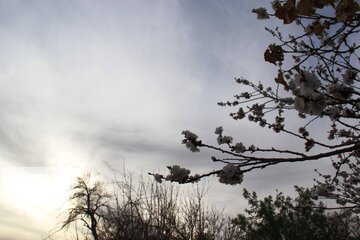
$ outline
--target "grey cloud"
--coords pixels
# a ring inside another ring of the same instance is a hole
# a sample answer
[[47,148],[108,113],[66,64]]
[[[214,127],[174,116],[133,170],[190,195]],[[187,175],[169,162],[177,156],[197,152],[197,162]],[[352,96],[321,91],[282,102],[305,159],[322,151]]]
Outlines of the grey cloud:
[[22,103],[11,100],[1,99],[0,104],[0,152],[5,159],[9,160],[14,163],[30,165],[35,164],[42,164],[41,156],[36,155],[34,147],[36,140],[36,134],[28,127],[32,128],[26,122],[28,117],[26,112]]
[[190,152],[185,146],[181,144],[181,138],[179,133],[179,141],[173,140],[168,141],[168,140],[156,136],[151,136],[148,132],[136,131],[132,132],[128,129],[116,128],[111,128],[107,129],[102,129],[93,135],[83,134],[79,134],[78,137],[83,142],[89,142],[90,145],[94,147],[94,155],[102,156],[102,160],[106,161],[110,166],[113,162],[125,160],[127,156],[134,156],[138,157],[138,162],[144,162],[149,161],[153,163],[156,162],[152,167],[165,167],[158,163],[159,159],[168,159],[167,164],[169,165],[181,162],[182,164],[194,167],[200,167],[206,165],[209,158],[210,158],[208,154],[195,154]]

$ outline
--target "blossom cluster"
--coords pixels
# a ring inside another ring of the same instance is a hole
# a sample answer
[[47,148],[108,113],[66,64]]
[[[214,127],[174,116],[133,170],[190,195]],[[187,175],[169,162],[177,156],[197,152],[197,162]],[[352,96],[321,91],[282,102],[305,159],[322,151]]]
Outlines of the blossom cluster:
[[226,165],[225,165],[220,173],[218,173],[219,181],[221,183],[232,185],[239,184],[241,184],[243,180],[243,174],[239,168],[240,167],[238,167],[231,163],[230,163]]
[[295,79],[289,83],[289,87],[292,91],[295,96],[294,101],[294,108],[300,113],[304,113],[312,115],[321,115],[326,106],[326,99],[324,94],[318,91],[321,85],[320,81],[315,74],[307,71],[303,71],[300,73],[295,75]]
[[222,135],[223,131],[223,127],[221,126],[220,126],[215,129],[215,134],[218,135],[217,140],[217,141],[219,145],[226,144],[230,147],[233,152],[240,154],[238,153],[243,153],[248,150],[249,150],[253,151],[255,147],[253,145],[248,148],[250,149],[248,149],[244,146],[242,142],[238,142],[233,145],[233,138],[230,136],[224,136]]
[[170,174],[166,176],[165,180],[173,181],[181,183],[187,182],[186,181],[189,177],[190,171],[189,169],[181,168],[181,167],[177,165],[172,165],[174,166],[168,167]]
[[157,173],[153,174],[154,173],[150,173],[148,174],[153,176],[155,181],[159,183],[162,183],[164,179],[166,181],[177,182],[181,184],[186,183],[193,183],[197,182],[203,177],[198,174],[193,175],[189,175],[191,171],[189,169],[183,168],[177,165],[172,165],[174,166],[169,166],[167,167],[170,172],[165,178],[163,175]]
[[255,9],[252,10],[252,12],[257,14],[257,18],[260,20],[269,19],[269,14],[267,13],[267,9],[262,7]]
[[183,142],[190,151],[194,152],[198,152],[201,150],[197,147],[201,144],[201,141],[198,141],[198,136],[190,131],[188,130],[186,130],[182,132],[185,138],[184,138]]

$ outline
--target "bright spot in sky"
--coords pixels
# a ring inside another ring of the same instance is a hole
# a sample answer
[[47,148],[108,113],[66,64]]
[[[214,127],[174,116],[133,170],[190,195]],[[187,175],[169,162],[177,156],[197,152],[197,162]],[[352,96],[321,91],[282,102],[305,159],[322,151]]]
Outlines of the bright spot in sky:
[[11,165],[3,167],[1,177],[0,199],[1,203],[9,207],[9,210],[15,211],[22,214],[25,218],[30,218],[34,220],[33,224],[40,226],[48,225],[49,221],[54,223],[58,221],[59,212],[67,206],[67,201],[70,191],[71,186],[74,182],[75,178],[83,174],[87,168],[86,162],[87,158],[81,151],[77,151],[70,146],[68,146],[60,141],[56,140],[49,143],[46,154],[50,162],[47,167],[19,167]]

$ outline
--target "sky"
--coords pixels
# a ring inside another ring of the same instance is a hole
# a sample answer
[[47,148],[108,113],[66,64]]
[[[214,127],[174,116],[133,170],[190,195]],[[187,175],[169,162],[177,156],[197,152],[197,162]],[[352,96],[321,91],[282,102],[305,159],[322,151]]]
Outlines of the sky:
[[[189,152],[181,142],[183,130],[190,130],[198,134],[204,141],[215,144],[217,139],[213,129],[223,125],[226,134],[231,135],[249,145],[256,142],[268,146],[272,144],[291,148],[297,142],[256,127],[246,121],[236,122],[227,115],[232,110],[217,106],[217,102],[230,99],[241,90],[233,78],[243,76],[252,81],[272,84],[277,69],[263,61],[263,53],[269,43],[274,41],[264,29],[265,25],[274,27],[277,23],[260,21],[250,12],[254,8],[268,5],[268,1],[166,0],[122,0],[112,1],[78,0],[50,1],[37,0],[0,0],[0,111],[0,240],[39,239],[46,234],[58,220],[59,211],[65,207],[69,188],[75,177],[93,169],[109,179],[124,168],[136,174],[151,172],[166,173],[166,166],[176,164],[189,168],[195,173],[204,173],[222,166],[211,163],[209,158],[215,153],[204,151],[196,154]],[[211,188],[207,196],[215,206],[233,211],[239,211],[247,204],[241,197],[243,187],[257,191],[262,195],[274,193],[276,189],[290,192],[294,184],[310,186],[315,175],[312,169],[324,166],[320,163],[294,165],[290,164],[247,174],[242,186],[227,186],[217,183],[217,178],[210,178]]]

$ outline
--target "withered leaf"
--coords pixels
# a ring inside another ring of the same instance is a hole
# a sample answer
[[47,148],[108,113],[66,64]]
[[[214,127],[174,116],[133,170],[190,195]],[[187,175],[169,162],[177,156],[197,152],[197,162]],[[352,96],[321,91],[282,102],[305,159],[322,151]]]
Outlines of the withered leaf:
[[336,17],[338,20],[343,22],[352,21],[352,20],[356,15],[357,11],[359,11],[360,10],[360,6],[359,3],[354,0],[342,0],[337,4],[336,9]]
[[275,16],[280,19],[283,20],[284,24],[288,24],[293,22],[297,17],[297,11],[295,7],[295,0],[289,0],[283,5],[278,5],[275,12]]
[[318,23],[316,24],[315,24],[313,28],[313,32],[318,36],[322,36],[324,31],[326,27],[325,25]]
[[309,16],[313,15],[315,13],[315,9],[314,2],[313,0],[300,0],[297,5],[297,9],[298,13],[302,15]]
[[279,75],[275,78],[275,82],[279,84],[282,84],[283,85],[285,90],[288,91],[289,89],[288,85],[284,79],[284,77],[281,71],[279,71],[278,74]]
[[272,63],[273,63],[275,66],[277,61],[280,62],[281,62],[284,60],[284,56],[282,47],[274,44],[271,44],[267,49],[264,54],[264,57],[265,61]]

